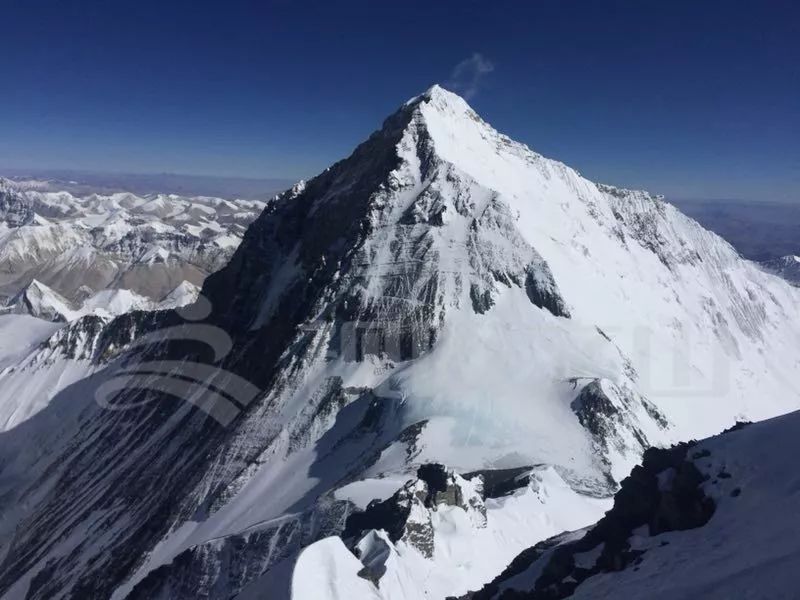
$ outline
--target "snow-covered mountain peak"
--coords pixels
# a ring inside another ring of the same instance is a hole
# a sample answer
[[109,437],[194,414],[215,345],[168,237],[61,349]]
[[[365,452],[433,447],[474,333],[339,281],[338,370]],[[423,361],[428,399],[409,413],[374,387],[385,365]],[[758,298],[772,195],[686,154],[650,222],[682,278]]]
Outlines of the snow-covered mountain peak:
[[[569,431],[563,427],[563,409],[593,382],[600,382],[588,405],[627,414],[616,422],[620,442],[603,450],[635,458],[647,442],[670,438],[663,431],[667,422],[681,430],[712,434],[720,425],[719,397],[725,397],[724,421],[729,424],[739,413],[754,410],[766,416],[782,410],[771,400],[753,407],[745,390],[751,385],[733,369],[736,382],[716,383],[720,362],[763,361],[768,346],[790,347],[799,340],[795,328],[779,333],[782,324],[796,309],[797,293],[743,261],[729,245],[652,194],[593,183],[560,162],[546,159],[492,129],[460,97],[437,87],[405,104],[352,155],[285,196],[293,201],[274,203],[252,229],[229,269],[212,278],[212,288],[240,287],[235,309],[222,297],[220,313],[237,316],[239,328],[268,329],[281,312],[281,298],[298,294],[310,300],[302,318],[327,320],[314,344],[341,343],[344,319],[386,329],[382,350],[355,352],[359,359],[386,356],[396,363],[417,360],[358,383],[403,388],[405,424],[447,414],[453,431],[469,430],[471,444],[492,446],[492,461],[515,453],[540,460],[557,446],[546,441],[555,427],[585,461],[575,471],[589,470],[597,455],[574,413]],[[667,356],[679,362],[698,398],[674,387],[673,371],[652,356]],[[463,468],[479,468],[488,457],[459,450],[458,455],[430,457]],[[558,350],[550,362],[535,337],[553,329]],[[315,375],[343,376],[351,367],[328,359]],[[506,374],[504,364],[514,364],[519,356],[529,356],[536,366]],[[262,273],[243,286],[232,276],[246,266],[249,273]],[[495,408],[487,413],[485,388],[491,389]],[[657,412],[645,398],[666,397]],[[509,445],[501,447],[491,441],[501,430]],[[693,354],[684,365],[685,347],[693,347]],[[532,401],[526,389],[541,390]]]
[[[726,243],[651,194],[595,184],[561,163],[544,158],[490,128],[457,96],[436,88],[404,105],[348,157],[268,203],[226,266],[205,281],[202,293],[214,309],[199,327],[222,331],[231,346],[222,363],[186,365],[210,354],[200,339],[166,339],[147,353],[146,369],[204,380],[183,402],[163,398],[157,381],[147,378],[145,389],[126,390],[123,411],[88,410],[63,456],[39,466],[48,479],[0,490],[8,502],[29,507],[0,530],[0,595],[17,585],[33,599],[74,594],[113,598],[259,597],[290,570],[301,549],[311,567],[342,551],[356,582],[363,567],[376,567],[399,585],[364,583],[372,598],[440,598],[474,589],[464,573],[480,576],[487,547],[498,564],[550,534],[590,524],[646,447],[717,432],[740,418],[761,418],[799,407],[800,291],[739,257]],[[367,524],[354,535],[363,564],[345,546],[314,548],[314,541],[342,533],[353,511],[371,512],[378,510],[405,514],[402,534],[389,544]],[[167,311],[153,315],[131,314],[101,325],[109,348],[184,322],[181,314]],[[243,380],[261,391],[238,405],[224,426],[202,410],[218,402],[215,393]],[[449,465],[444,477],[405,483],[431,464]],[[67,332],[98,354],[87,321]],[[434,486],[448,497],[475,500],[425,504]],[[115,376],[111,366],[83,384],[90,389]],[[63,531],[64,544],[47,545],[54,530]],[[332,587],[323,585],[305,596],[317,600]],[[422,544],[405,544],[422,530]]]
[[469,105],[462,97],[457,94],[446,89],[438,84],[434,84],[423,93],[408,100],[404,106],[418,106],[424,103],[429,104],[442,113],[452,115],[463,113],[475,113]]
[[765,269],[782,277],[794,285],[800,286],[800,256],[794,255],[789,255],[770,260],[762,263]]
[[[742,413],[775,414],[799,401],[795,390],[785,405],[777,393],[755,406],[751,401],[754,381],[730,364],[754,360],[772,373],[770,346],[780,346],[782,356],[799,341],[797,328],[779,331],[796,306],[797,293],[741,260],[729,245],[652,194],[593,183],[562,163],[546,159],[495,131],[454,94],[437,88],[406,103],[349,157],[271,205],[253,227],[228,269],[212,277],[207,290],[227,328],[264,332],[289,319],[314,324],[291,343],[340,350],[352,340],[354,350],[304,363],[305,380],[340,379],[404,398],[398,428],[421,424],[416,446],[429,448],[420,458],[473,470],[488,465],[517,466],[518,461],[555,463],[585,485],[599,490],[605,477],[619,481],[648,444],[673,440],[676,431],[693,435],[712,433]],[[374,347],[360,338],[353,323],[380,331]],[[288,405],[301,407],[310,390],[298,383],[297,393],[284,398]],[[304,298],[305,304],[294,302],[289,315],[288,298]],[[676,368],[682,373],[679,386],[673,378]],[[354,375],[352,361],[365,364]],[[523,355],[529,363],[512,368]]]
[[68,300],[44,284],[35,279],[30,284],[13,298],[5,308],[5,312],[13,312],[19,314],[29,314],[35,317],[56,322],[63,322],[71,320],[74,315],[74,308]]
[[[416,118],[423,122],[439,156],[472,173],[476,162],[492,162],[491,157],[496,155],[506,160],[510,157],[525,161],[541,160],[542,156],[534,152],[524,144],[515,141],[494,129],[491,125],[484,121],[462,97],[439,86],[435,85],[426,92],[408,102],[406,107],[411,107]],[[483,157],[476,160],[475,155]]]
[[196,300],[200,293],[200,287],[187,281],[184,281],[163,298],[159,304],[160,308],[179,308],[192,303]]

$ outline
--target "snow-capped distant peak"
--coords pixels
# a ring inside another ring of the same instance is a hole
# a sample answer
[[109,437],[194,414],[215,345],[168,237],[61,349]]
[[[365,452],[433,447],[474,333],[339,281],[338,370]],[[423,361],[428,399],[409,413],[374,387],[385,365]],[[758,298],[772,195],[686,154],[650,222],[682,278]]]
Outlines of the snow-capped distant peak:
[[44,284],[34,279],[16,296],[9,301],[4,311],[19,314],[28,314],[35,317],[51,321],[70,321],[75,315],[75,309],[68,300]]
[[196,301],[201,291],[200,287],[188,281],[184,281],[159,301],[159,308],[165,309],[180,308]]
[[87,297],[80,306],[73,303],[39,281],[33,280],[23,291],[9,301],[2,311],[6,313],[27,314],[38,318],[55,322],[71,322],[90,314],[106,317],[112,317],[136,310],[152,310],[156,307],[152,301],[127,289],[113,289],[103,290]]
[[767,262],[777,265],[789,266],[797,264],[800,264],[800,256],[794,255],[785,255],[787,256],[780,257]]
[[86,300],[76,316],[81,316],[89,314],[93,314],[106,317],[115,316],[138,310],[152,310],[155,304],[150,300],[136,293],[126,289],[109,289],[100,291]]
[[800,256],[794,255],[789,255],[763,262],[762,266],[767,270],[782,277],[794,285],[800,285]]

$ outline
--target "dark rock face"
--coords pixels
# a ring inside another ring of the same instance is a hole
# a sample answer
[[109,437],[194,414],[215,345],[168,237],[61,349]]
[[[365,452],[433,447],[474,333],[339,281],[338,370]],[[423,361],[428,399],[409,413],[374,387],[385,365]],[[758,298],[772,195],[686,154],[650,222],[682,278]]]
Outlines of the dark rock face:
[[45,342],[49,349],[59,353],[65,357],[75,360],[94,360],[98,346],[98,342],[102,335],[107,324],[107,320],[95,315],[87,315],[62,328],[52,337]]
[[[106,533],[104,546],[78,546],[55,555],[30,585],[29,599],[46,599],[65,589],[76,598],[106,598],[132,571],[151,546],[175,524],[217,509],[241,487],[261,455],[280,440],[281,428],[273,422],[280,408],[263,395],[244,408],[226,429],[193,407],[157,391],[130,389],[123,401],[134,409],[119,411],[98,411],[81,423],[58,465],[53,465],[41,481],[31,481],[32,489],[48,489],[52,492],[26,500],[23,489],[14,492],[32,506],[0,564],[0,596],[59,542],[51,537],[64,523],[70,524],[63,535],[88,524]],[[404,107],[348,158],[309,182],[271,202],[251,227],[227,267],[207,279],[202,293],[214,306],[210,316],[193,324],[218,328],[231,338],[231,351],[219,361],[207,345],[192,339],[173,339],[143,350],[148,360],[201,362],[232,373],[278,396],[285,381],[319,350],[309,346],[317,331],[300,329],[319,315],[323,327],[339,328],[346,317],[363,315],[366,321],[377,308],[359,300],[359,246],[372,227],[368,218],[373,197],[399,162],[395,146],[412,118],[413,107]],[[100,331],[92,354],[102,362],[114,357],[135,338],[185,322],[176,311],[121,316]],[[319,395],[318,411],[308,419],[323,418],[342,404],[342,395],[332,383],[331,393]],[[431,317],[408,321],[419,326],[426,344],[430,341],[429,324],[435,313],[428,305]],[[339,272],[353,274],[347,279],[337,280]],[[294,441],[307,436],[299,429]],[[68,352],[75,347],[65,340]]]
[[32,203],[28,197],[21,192],[16,190],[9,186],[5,179],[0,178],[0,222],[4,222],[10,227],[15,228],[30,224],[33,220],[35,215]]
[[[648,447],[649,443],[637,417],[637,411],[648,418],[659,427],[664,428],[668,427],[668,422],[658,409],[645,398],[637,396],[627,389],[618,387],[610,381],[595,379],[585,385],[571,404],[572,409],[581,424],[590,434],[601,459],[607,466],[610,462],[608,456],[612,450],[623,453],[632,452],[641,453]],[[637,443],[632,449],[625,440],[631,438]],[[611,391],[606,392],[604,385]],[[572,383],[577,386],[577,379]]]
[[[629,541],[635,530],[645,526],[651,537],[666,532],[702,527],[712,518],[715,508],[713,500],[705,495],[701,487],[705,478],[687,455],[693,444],[687,443],[668,449],[649,449],[644,455],[642,465],[635,467],[630,476],[623,481],[611,510],[578,541],[562,543],[563,536],[540,543],[522,553],[499,577],[479,591],[464,596],[470,600],[507,599],[520,598],[550,600],[568,598],[583,581],[595,574],[622,570],[641,560],[644,551],[632,549]],[[539,560],[545,561],[532,589],[525,591],[506,590],[502,595],[497,595],[502,582],[526,570]],[[597,551],[597,556],[589,566],[577,564],[576,555]]]
[[558,292],[552,274],[546,264],[543,262],[536,267],[530,267],[526,270],[525,281],[525,289],[528,296],[532,303],[540,308],[547,310],[554,315],[569,318],[570,314],[563,299]]
[[494,305],[494,301],[489,290],[483,290],[482,292],[476,284],[472,284],[470,288],[470,297],[472,302],[473,310],[479,314],[484,314]]
[[465,479],[470,480],[479,475],[483,480],[483,495],[484,499],[491,499],[498,498],[512,494],[517,490],[526,487],[531,481],[531,472],[535,466],[523,466],[523,467],[504,469],[487,469],[462,474]]
[[588,430],[594,437],[600,440],[607,440],[613,433],[615,424],[620,418],[620,410],[605,393],[598,381],[593,381],[584,387],[570,406],[573,410],[582,426]]
[[601,527],[601,533],[615,531],[614,521],[624,529],[647,525],[652,536],[668,531],[691,529],[704,525],[712,516],[715,508],[712,500],[704,495],[700,487],[704,480],[703,475],[686,455],[692,444],[683,444],[669,449],[650,449],[644,455],[642,465],[635,468],[623,484],[616,498],[614,507],[610,513],[609,522]]
[[[341,537],[352,546],[366,533],[373,530],[385,530],[393,543],[404,540],[415,547],[426,557],[433,557],[434,543],[434,533],[429,514],[439,505],[458,506],[467,511],[475,511],[485,523],[486,513],[482,495],[466,495],[461,483],[466,481],[441,464],[424,464],[418,470],[416,480],[410,481],[390,498],[384,501],[376,501],[370,504],[365,511],[353,513],[348,519]],[[412,511],[415,505],[423,509],[419,511],[412,517]]]
[[[386,531],[391,541],[396,543],[403,537],[412,506],[411,501],[414,494],[411,487],[412,481],[410,482],[390,498],[384,501],[373,501],[364,512],[355,512],[348,518],[342,535],[342,539],[349,540],[354,539],[365,532],[373,529],[377,530],[382,529]],[[425,489],[425,499],[429,490]]]
[[274,525],[264,527],[245,534],[230,536],[216,543],[212,542],[193,547],[181,553],[172,562],[153,571],[137,584],[127,598],[131,600],[150,600],[154,598],[232,598],[241,592],[248,584],[264,574],[269,568],[280,561],[289,560],[304,547],[314,542],[339,532],[351,507],[347,502],[325,501],[296,517],[286,519]]
[[452,485],[452,478],[445,466],[438,464],[425,464],[420,466],[417,472],[418,478],[427,484],[427,494],[423,503],[427,508],[431,508],[440,503],[451,505],[456,505],[460,504],[460,496],[459,491],[456,487]]
[[491,198],[483,212],[474,218],[471,225],[467,242],[470,264],[474,270],[475,281],[470,283],[470,296],[474,311],[481,314],[486,312],[494,305],[495,285],[520,288],[524,290],[532,304],[557,316],[569,318],[570,313],[546,261],[522,236],[516,226],[515,214],[495,196]]

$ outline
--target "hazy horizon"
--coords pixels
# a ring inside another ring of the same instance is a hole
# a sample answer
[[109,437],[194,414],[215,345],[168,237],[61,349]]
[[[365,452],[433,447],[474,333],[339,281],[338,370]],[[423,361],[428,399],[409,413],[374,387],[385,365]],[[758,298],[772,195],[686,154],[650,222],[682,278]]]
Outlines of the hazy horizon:
[[46,181],[51,183],[53,187],[80,194],[96,192],[104,192],[125,191],[139,194],[168,193],[195,196],[216,196],[226,198],[257,199],[267,199],[292,186],[297,180],[285,178],[259,178],[183,173],[139,173],[112,171],[98,171],[71,169],[25,169],[5,168],[0,164],[0,176],[19,181],[24,180]]
[[[296,178],[282,177],[253,177],[208,173],[174,172],[133,172],[127,171],[56,168],[21,168],[7,167],[0,164],[0,177],[19,180],[41,178],[55,182],[67,183],[70,178],[77,184],[88,187],[111,188],[112,184],[98,183],[98,180],[118,180],[118,189],[139,193],[178,193],[168,191],[176,186],[176,180],[195,180],[190,185],[198,190],[203,190],[203,181],[209,184],[207,189],[247,189],[253,191],[237,197],[259,199],[263,198],[263,193],[252,195],[264,185],[266,189],[280,191],[287,189],[300,180],[307,180],[319,174],[315,173],[308,176]],[[694,197],[671,196],[663,194],[658,190],[643,188],[635,188],[662,195],[667,201],[679,204],[686,203],[733,203],[791,205],[796,204],[796,199],[773,200],[768,198]],[[140,192],[133,188],[141,187],[137,179],[148,180],[146,187],[151,186],[152,190]],[[156,189],[159,178],[163,179],[164,189]],[[203,191],[194,191],[195,195],[216,195]],[[620,185],[613,181],[596,181],[596,183]],[[133,187],[124,187],[123,180],[129,180]],[[226,194],[217,194],[224,198]],[[233,192],[227,192],[228,197]]]

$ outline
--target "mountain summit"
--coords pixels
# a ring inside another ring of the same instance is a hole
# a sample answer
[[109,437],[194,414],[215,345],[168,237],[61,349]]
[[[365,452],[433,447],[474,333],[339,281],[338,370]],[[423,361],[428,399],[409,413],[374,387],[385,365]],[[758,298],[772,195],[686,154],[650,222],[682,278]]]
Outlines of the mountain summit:
[[[799,408],[800,328],[796,317],[800,291],[741,258],[729,245],[656,196],[595,183],[493,130],[459,97],[437,86],[406,103],[347,158],[268,203],[227,265],[205,281],[202,294],[213,308],[201,323],[185,311],[119,317],[106,326],[95,356],[112,357],[131,337],[185,326],[225,332],[227,352],[211,356],[204,344],[166,337],[139,360],[164,361],[178,378],[189,360],[210,364],[206,391],[196,387],[183,403],[156,389],[125,390],[122,411],[85,402],[115,375],[112,364],[65,391],[26,425],[27,439],[47,439],[35,453],[25,451],[20,428],[0,439],[0,547],[0,596],[10,591],[24,597],[205,598],[323,598],[336,592],[337,569],[352,571],[364,598],[442,598],[482,587],[522,550],[550,536],[591,524],[611,505],[608,499],[648,446],[713,434],[741,419],[759,419]],[[231,390],[245,380],[262,391],[219,418],[219,390]],[[58,433],[43,430],[78,397],[82,408],[60,422]],[[337,597],[357,597],[351,588]]]

